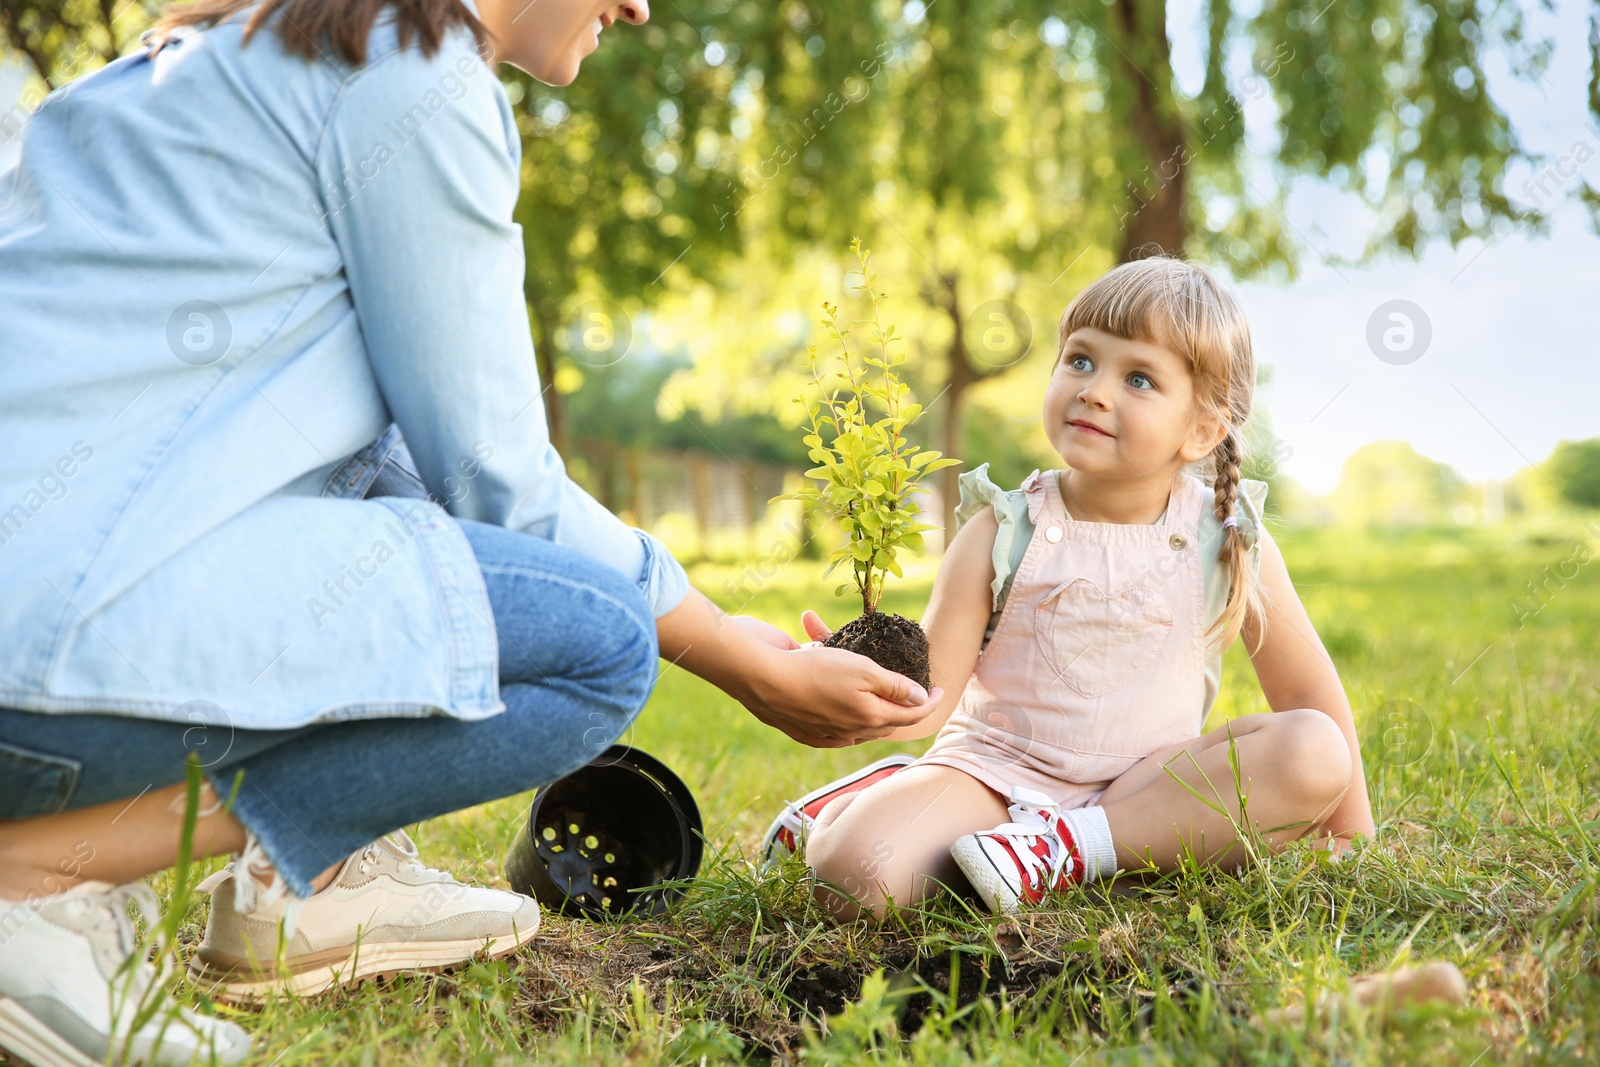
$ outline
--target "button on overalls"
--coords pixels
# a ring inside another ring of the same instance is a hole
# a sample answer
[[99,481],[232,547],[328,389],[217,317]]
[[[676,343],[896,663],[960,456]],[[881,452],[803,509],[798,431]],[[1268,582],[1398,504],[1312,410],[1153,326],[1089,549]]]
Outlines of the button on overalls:
[[1197,537],[1204,493],[1201,481],[1184,472],[1176,479],[1163,525],[1082,522],[1067,516],[1056,472],[1035,472],[1022,485],[1035,529],[1014,577],[1000,617],[952,716],[919,763],[944,765],[964,770],[1006,798],[1017,784],[1051,795],[1066,809],[1095,802],[1110,783],[1156,749],[1200,735],[1204,697],[1204,586]]

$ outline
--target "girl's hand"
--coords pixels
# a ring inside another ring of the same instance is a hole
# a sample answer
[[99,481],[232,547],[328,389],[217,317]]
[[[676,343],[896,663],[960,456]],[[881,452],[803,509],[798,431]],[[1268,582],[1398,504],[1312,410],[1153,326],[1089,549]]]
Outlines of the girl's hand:
[[833,634],[831,628],[826,625],[817,612],[807,609],[802,614],[801,619],[802,627],[811,639],[808,645],[816,645],[824,642]]

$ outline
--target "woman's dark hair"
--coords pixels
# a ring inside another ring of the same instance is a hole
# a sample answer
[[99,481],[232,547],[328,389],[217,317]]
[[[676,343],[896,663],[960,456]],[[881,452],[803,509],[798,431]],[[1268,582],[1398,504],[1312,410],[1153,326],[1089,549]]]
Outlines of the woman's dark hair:
[[[435,55],[447,31],[460,24],[472,30],[480,53],[486,54],[489,34],[485,26],[461,0],[262,0],[244,28],[243,39],[247,44],[253,35],[276,17],[276,28],[286,51],[313,60],[330,48],[341,60],[358,67],[365,64],[368,38],[379,13],[391,6],[402,48],[417,40],[425,56]],[[252,5],[257,0],[195,0],[168,9],[155,23],[151,43],[159,44],[171,30],[194,25],[208,26],[223,22]]]

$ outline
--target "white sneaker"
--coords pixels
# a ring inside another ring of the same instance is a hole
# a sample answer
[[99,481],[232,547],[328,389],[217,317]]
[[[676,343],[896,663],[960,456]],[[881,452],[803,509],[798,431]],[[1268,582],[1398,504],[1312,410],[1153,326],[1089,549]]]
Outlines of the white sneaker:
[[1061,817],[1059,809],[1050,797],[1018,786],[1012,790],[1009,812],[1012,821],[988,831],[962,836],[952,846],[951,855],[983,901],[996,913],[1008,914],[1043,900],[1046,895],[1083,883],[1086,867],[1077,842]]
[[171,969],[159,972],[145,959],[127,909],[131,901],[149,926],[159,919],[156,895],[143,883],[115,886],[100,882],[86,882],[65,893],[28,902],[0,901],[0,1049],[15,1059],[39,1067],[92,1067],[109,1062],[120,1064],[181,1065],[193,1062],[238,1063],[249,1053],[249,1037],[237,1026],[178,1007],[164,988]]
[[[483,951],[492,959],[507,955],[535,937],[541,916],[536,901],[520,894],[464,885],[448,874],[419,864],[415,845],[403,831],[396,831],[348,858],[332,883],[303,902],[260,890],[254,878],[239,871],[254,866],[260,849],[253,848],[200,885],[213,896],[205,938],[188,966],[191,979],[226,1003],[257,1001],[273,990],[307,996],[369,977],[385,977],[407,971],[441,970],[469,961]],[[285,942],[284,959],[278,960],[280,928]]]

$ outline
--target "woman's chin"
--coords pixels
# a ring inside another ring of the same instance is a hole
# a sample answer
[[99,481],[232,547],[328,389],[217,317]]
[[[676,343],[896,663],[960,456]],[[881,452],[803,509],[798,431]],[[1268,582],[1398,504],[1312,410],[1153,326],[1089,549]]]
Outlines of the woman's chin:
[[529,76],[542,83],[554,87],[563,87],[571,84],[577,78],[582,60],[581,56],[570,53],[556,57],[550,57],[524,65],[518,64]]
[[557,71],[545,74],[532,74],[535,79],[546,85],[559,88],[571,85],[578,75],[578,64],[574,63]]

